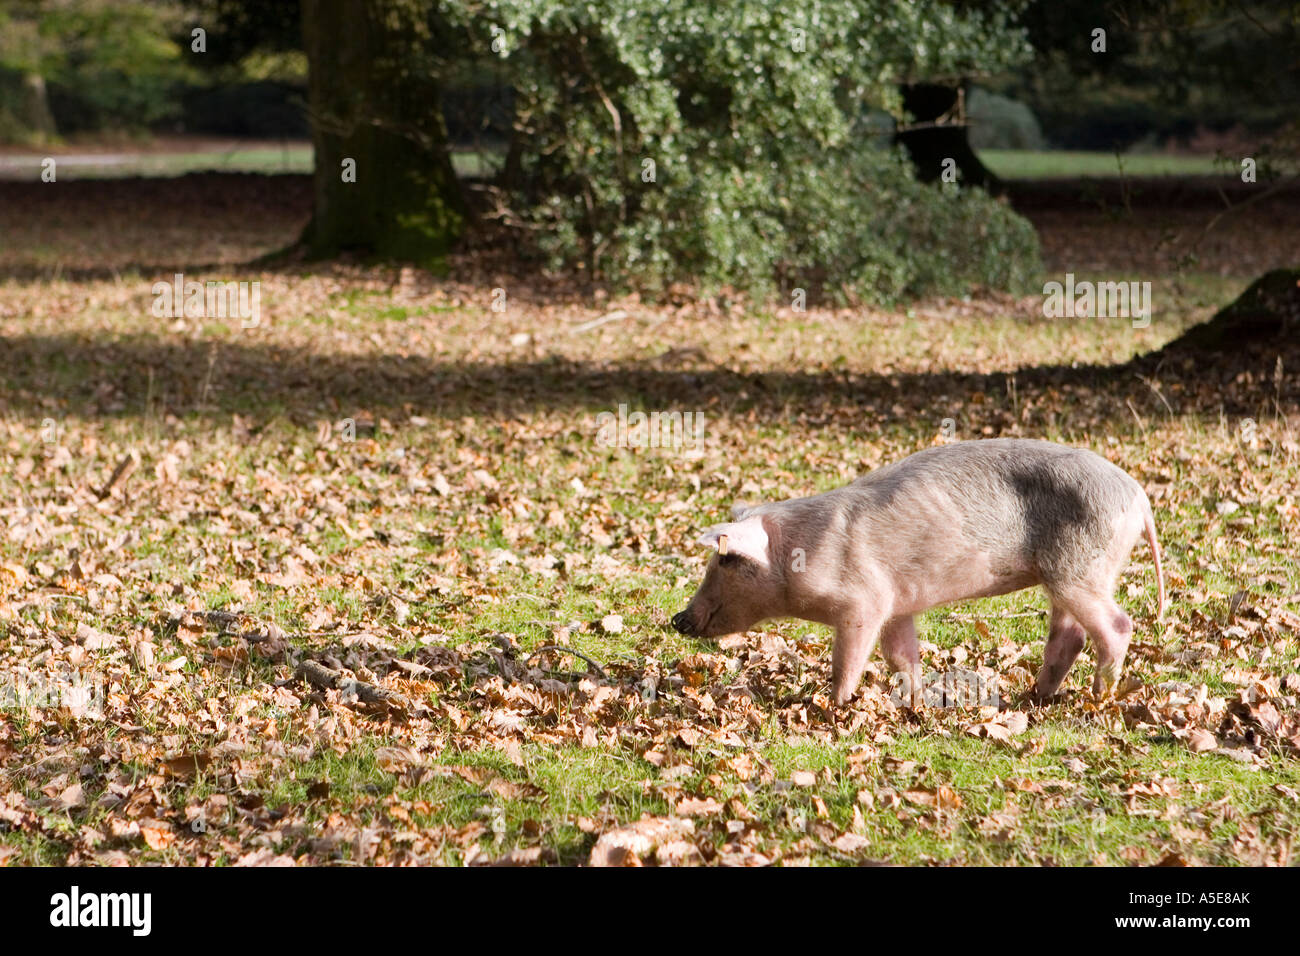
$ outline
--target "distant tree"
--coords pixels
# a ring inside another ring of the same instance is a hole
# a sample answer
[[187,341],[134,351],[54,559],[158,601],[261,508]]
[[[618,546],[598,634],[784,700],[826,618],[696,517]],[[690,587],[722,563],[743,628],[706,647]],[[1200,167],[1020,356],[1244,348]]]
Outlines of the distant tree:
[[1217,127],[1239,124],[1271,129],[1291,118],[1300,99],[1300,1],[1286,0],[1032,0],[1020,18],[1036,53],[1032,68],[1020,72],[1006,89],[1027,102],[1066,146],[1123,149],[1153,130],[1162,137],[1192,135],[1198,126]]
[[971,145],[965,106],[967,83],[962,82],[953,84],[931,83],[910,84],[902,88],[902,105],[907,117],[897,135],[898,142],[905,147],[921,182],[931,182],[941,179],[945,163],[951,163],[964,184],[988,187],[996,185],[997,179],[978,157]]
[[[175,35],[176,5],[145,0],[80,0],[74,3],[57,3],[52,0],[0,0],[0,134],[18,138],[47,139],[63,131],[109,128],[138,128],[170,117],[177,107],[170,93],[188,71]],[[19,78],[19,83],[5,82],[6,75]]]
[[[467,205],[451,165],[440,94],[449,77],[494,75],[512,94],[503,101],[514,114],[503,170],[495,182],[475,184],[491,202],[490,213],[555,264],[597,278],[658,289],[680,280],[769,290],[780,287],[887,298],[924,292],[1015,286],[1037,267],[1037,243],[1029,224],[970,184],[984,178],[957,113],[940,115],[911,94],[929,83],[957,90],[968,76],[1012,68],[1031,52],[1011,17],[1025,1],[972,3],[950,0],[757,0],[443,0],[301,0],[301,37],[308,61],[308,107],[315,150],[315,205],[302,243],[319,256],[347,250],[422,261],[436,260],[449,250],[468,223]],[[257,48],[294,43],[288,0],[197,0],[223,58],[238,58]],[[920,183],[899,149],[880,148],[863,118],[885,112],[913,125],[902,133],[924,180],[942,177],[952,159],[962,180],[935,188]]]
[[192,0],[195,24],[205,27],[210,41],[206,55],[213,64],[222,65],[235,63],[254,53],[277,52],[302,49],[302,10],[300,0]]
[[[1197,126],[1255,125],[1267,133],[1253,157],[1258,166],[1257,193],[1213,216],[1206,228],[1246,207],[1255,206],[1289,187],[1300,167],[1300,124],[1295,115],[1300,96],[1300,3],[1295,0],[1105,0],[1035,0],[1020,18],[1036,51],[1034,68],[1024,72],[1022,84],[1042,115],[1054,101],[1063,115],[1079,111],[1087,104],[1110,103],[1114,118],[1107,147],[1128,147],[1163,112],[1181,118],[1159,131],[1167,135],[1193,132]],[[1247,342],[1294,341],[1300,334],[1300,269],[1290,268],[1266,272],[1212,318],[1193,327],[1165,347],[1169,350],[1226,351]],[[1105,53],[1094,50],[1097,30],[1104,31]],[[1243,157],[1233,156],[1234,171]]]

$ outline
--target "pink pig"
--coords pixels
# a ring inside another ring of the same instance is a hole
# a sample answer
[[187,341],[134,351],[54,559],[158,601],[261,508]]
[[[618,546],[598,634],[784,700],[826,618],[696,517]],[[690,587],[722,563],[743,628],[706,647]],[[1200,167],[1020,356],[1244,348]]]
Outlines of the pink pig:
[[914,689],[920,689],[919,651],[913,615],[935,606],[1042,585],[1051,600],[1049,634],[1033,693],[1042,700],[1056,693],[1089,634],[1098,656],[1093,692],[1109,693],[1118,681],[1134,625],[1112,596],[1134,545],[1145,539],[1154,560],[1158,589],[1158,620],[1164,616],[1165,592],[1151,506],[1141,486],[1128,474],[1093,452],[1043,441],[993,438],[928,448],[825,494],[733,510],[733,521],[710,528],[699,541],[716,549],[698,591],[671,623],[681,633],[709,638],[742,631],[766,619],[791,616],[833,626],[832,687],[834,702],[843,705],[854,693],[878,639],[889,667],[908,676]]

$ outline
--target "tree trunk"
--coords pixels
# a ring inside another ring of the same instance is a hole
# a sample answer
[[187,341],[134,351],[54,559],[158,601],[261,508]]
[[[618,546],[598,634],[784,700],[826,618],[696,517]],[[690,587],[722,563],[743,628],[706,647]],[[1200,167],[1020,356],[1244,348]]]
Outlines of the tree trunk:
[[47,143],[56,137],[55,123],[49,107],[46,85],[43,76],[34,72],[24,73],[22,80],[22,89],[18,106],[18,120],[21,126],[31,132],[34,143]]
[[951,159],[960,173],[959,182],[990,188],[998,186],[998,180],[979,159],[969,144],[968,129],[959,97],[963,94],[962,88],[929,84],[915,84],[902,87],[904,109],[913,117],[914,129],[905,129],[896,137],[907,149],[921,182],[937,181],[943,172],[945,160]]
[[1209,320],[1194,326],[1166,346],[1162,352],[1188,349],[1214,352],[1234,349],[1250,342],[1266,342],[1300,338],[1300,269],[1277,269],[1263,275],[1235,300]]
[[[309,63],[308,95],[315,156],[313,217],[302,238],[312,255],[329,256],[348,249],[436,266],[465,228],[466,205],[451,163],[436,79],[426,57],[429,29],[420,4],[402,0],[302,0],[303,36]],[[355,182],[345,181],[345,160],[355,160]]]

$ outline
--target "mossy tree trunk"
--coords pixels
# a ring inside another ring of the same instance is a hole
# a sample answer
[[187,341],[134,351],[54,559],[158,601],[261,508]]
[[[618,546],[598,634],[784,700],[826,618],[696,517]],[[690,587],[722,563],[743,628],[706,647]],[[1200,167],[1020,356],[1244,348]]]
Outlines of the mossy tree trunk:
[[1232,303],[1221,310],[1210,320],[1194,326],[1166,346],[1166,350],[1188,348],[1206,351],[1230,350],[1250,342],[1266,342],[1300,338],[1300,268],[1271,270],[1255,281]]
[[[312,255],[327,256],[347,250],[428,264],[437,264],[464,230],[466,206],[451,163],[436,79],[429,58],[430,31],[424,5],[410,0],[302,0],[303,41],[309,60],[308,96],[315,154],[313,217],[302,239]],[[355,182],[344,177],[346,160],[355,161]]]

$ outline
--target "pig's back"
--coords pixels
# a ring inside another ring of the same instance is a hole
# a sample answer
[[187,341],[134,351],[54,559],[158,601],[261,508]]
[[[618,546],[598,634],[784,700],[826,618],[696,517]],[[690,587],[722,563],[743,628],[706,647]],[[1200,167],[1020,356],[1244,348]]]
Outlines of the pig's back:
[[936,483],[955,490],[984,491],[992,495],[1003,493],[1034,498],[1045,493],[1056,496],[1067,495],[1071,488],[1094,493],[1104,498],[1115,495],[1127,502],[1128,494],[1141,488],[1136,481],[1115,465],[1090,450],[1040,440],[1000,438],[959,442],[925,449],[858,479],[854,484],[875,489],[888,497],[916,482]]
[[993,565],[1009,574],[1027,573],[1045,582],[1072,576],[1109,546],[1116,524],[1142,490],[1134,479],[1092,451],[1041,441],[1018,439],[988,439],[932,447],[864,476],[848,488],[862,495],[864,507],[884,526],[910,529],[909,536],[916,536],[918,526],[942,525],[928,534],[957,545],[959,539],[989,556]]

